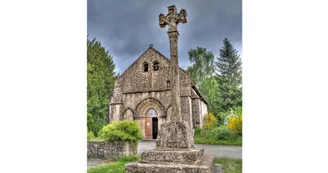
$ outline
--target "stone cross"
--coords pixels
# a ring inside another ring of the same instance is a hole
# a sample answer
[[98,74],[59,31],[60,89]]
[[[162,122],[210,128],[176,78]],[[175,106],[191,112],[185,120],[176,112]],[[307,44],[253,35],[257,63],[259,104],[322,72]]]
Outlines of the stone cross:
[[168,116],[168,121],[174,121],[174,122],[178,121],[182,121],[181,112],[180,88],[179,75],[178,54],[178,38],[179,32],[178,34],[177,27],[178,23],[186,23],[187,21],[186,17],[187,13],[185,9],[181,9],[180,13],[177,13],[177,10],[175,5],[171,5],[173,6],[168,6],[168,13],[166,16],[162,14],[159,15],[159,24],[161,28],[166,27],[164,26],[168,25],[168,33],[170,44],[170,54],[171,58],[170,62],[171,78],[172,90],[171,88],[172,104],[171,102],[172,111],[171,116],[172,114],[171,120],[170,120]]

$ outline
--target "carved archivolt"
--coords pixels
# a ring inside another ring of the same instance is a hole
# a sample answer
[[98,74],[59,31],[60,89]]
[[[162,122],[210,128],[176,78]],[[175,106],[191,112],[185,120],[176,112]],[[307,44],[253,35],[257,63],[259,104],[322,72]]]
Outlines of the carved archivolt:
[[147,111],[152,108],[153,109],[155,109],[158,115],[158,117],[165,116],[164,112],[164,108],[159,100],[158,100],[154,98],[147,98],[139,103],[136,107],[134,112],[135,112],[134,116],[137,117],[146,117]]

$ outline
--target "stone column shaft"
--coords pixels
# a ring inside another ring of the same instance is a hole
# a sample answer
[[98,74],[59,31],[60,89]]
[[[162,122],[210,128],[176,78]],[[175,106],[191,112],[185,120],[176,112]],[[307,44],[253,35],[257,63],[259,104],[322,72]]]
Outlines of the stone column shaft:
[[181,108],[180,89],[179,75],[178,56],[178,35],[179,35],[177,31],[171,31],[173,32],[168,32],[168,34],[170,42],[170,57],[171,55],[170,63],[170,67],[171,75],[170,73],[172,86],[171,91],[172,105],[171,121],[175,121],[174,122],[178,121],[182,121],[181,112]]

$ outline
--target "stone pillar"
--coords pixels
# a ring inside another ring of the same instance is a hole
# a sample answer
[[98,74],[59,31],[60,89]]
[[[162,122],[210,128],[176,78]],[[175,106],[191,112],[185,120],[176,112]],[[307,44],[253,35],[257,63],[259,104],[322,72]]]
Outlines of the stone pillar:
[[170,54],[171,58],[170,62],[171,78],[172,86],[171,90],[172,100],[172,116],[170,121],[174,121],[174,122],[178,121],[182,121],[181,113],[181,109],[180,90],[179,74],[178,57],[178,35],[179,35],[177,31],[170,31],[168,33],[170,44]]

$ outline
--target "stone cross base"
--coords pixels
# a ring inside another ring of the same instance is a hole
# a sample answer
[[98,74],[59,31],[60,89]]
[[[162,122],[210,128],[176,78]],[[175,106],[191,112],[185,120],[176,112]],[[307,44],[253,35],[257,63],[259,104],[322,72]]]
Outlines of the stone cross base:
[[134,163],[129,163],[125,165],[125,173],[217,173],[217,170],[214,164],[214,157],[212,156],[202,156],[196,163],[190,164],[186,164],[170,162],[164,162],[160,163],[154,162],[146,163],[142,163],[142,161]]
[[125,165],[126,173],[218,173],[214,165],[214,156],[203,156],[204,149],[198,148],[193,147],[194,142],[188,122],[181,121],[183,122],[166,122],[161,125],[161,129],[158,140],[156,142],[156,149],[146,151],[141,154],[141,161],[134,163],[129,163]]
[[178,122],[166,122],[161,124],[161,130],[160,130],[158,138],[156,142],[156,150],[160,150],[181,149],[190,149],[194,147],[193,135],[188,123],[185,121],[180,121]]
[[202,157],[204,152],[204,148],[196,148],[188,150],[166,151],[162,151],[152,150],[146,151],[141,154],[141,162],[146,163],[165,163],[184,164],[194,164],[198,162]]

